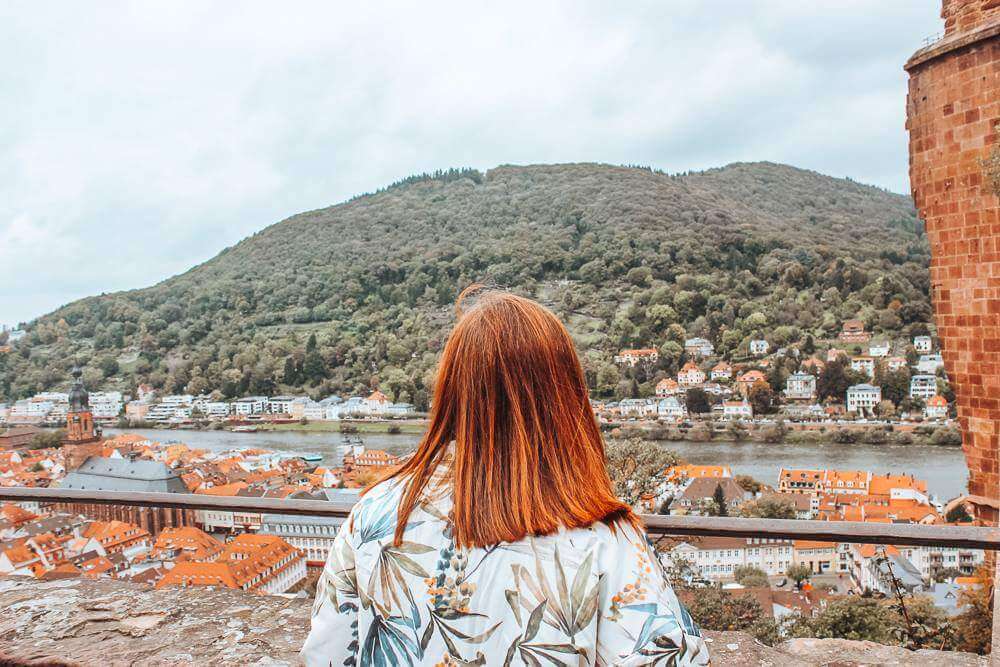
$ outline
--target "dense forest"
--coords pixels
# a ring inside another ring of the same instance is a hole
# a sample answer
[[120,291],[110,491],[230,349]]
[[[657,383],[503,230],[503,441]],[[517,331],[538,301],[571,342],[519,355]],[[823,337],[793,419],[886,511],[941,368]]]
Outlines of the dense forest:
[[[265,229],[185,273],[149,288],[81,299],[27,325],[27,335],[0,358],[0,400],[66,386],[73,363],[83,364],[88,387],[131,391],[140,380],[168,392],[220,392],[225,396],[303,392],[316,396],[358,393],[377,386],[395,399],[425,406],[433,368],[453,317],[453,302],[460,289],[475,281],[492,283],[542,300],[566,321],[579,345],[595,395],[619,396],[678,367],[685,335],[711,338],[721,354],[739,358],[750,338],[764,336],[775,345],[820,341],[836,333],[844,319],[860,317],[875,333],[897,338],[925,328],[930,319],[927,242],[909,198],[866,185],[774,163],[742,163],[702,172],[670,175],[643,168],[585,164],[498,167],[489,171],[453,170],[408,178],[382,190],[328,208],[299,214]],[[610,360],[619,347],[656,346],[663,356],[655,368],[623,373]]]

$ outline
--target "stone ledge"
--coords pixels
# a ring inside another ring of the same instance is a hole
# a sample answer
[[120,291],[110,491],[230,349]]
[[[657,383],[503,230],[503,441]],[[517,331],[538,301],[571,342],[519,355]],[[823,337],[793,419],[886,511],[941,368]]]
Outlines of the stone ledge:
[[[17,578],[0,578],[0,665],[42,665],[299,665],[297,653],[308,631],[310,599],[250,595],[241,591],[177,588],[156,590],[143,586],[109,580],[72,579],[46,582]],[[788,640],[777,647],[767,647],[740,632],[707,632],[714,666],[749,667],[767,666],[872,665],[986,667],[988,659],[967,654],[932,651],[913,652],[870,642],[809,639]]]

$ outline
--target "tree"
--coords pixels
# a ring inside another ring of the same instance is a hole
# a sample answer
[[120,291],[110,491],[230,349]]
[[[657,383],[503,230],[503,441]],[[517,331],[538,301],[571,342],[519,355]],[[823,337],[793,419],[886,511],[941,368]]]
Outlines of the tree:
[[751,476],[746,474],[736,475],[734,481],[747,492],[755,494],[761,491],[763,484]]
[[317,343],[315,334],[311,334],[307,343],[305,356],[302,369],[302,374],[306,380],[313,384],[317,383],[326,377],[327,368],[324,361],[317,348]]
[[57,448],[62,446],[62,442],[66,435],[63,429],[55,430],[44,430],[34,435],[28,446],[29,449],[34,449]]
[[889,607],[881,602],[872,598],[857,596],[832,599],[815,617],[798,615],[792,618],[786,630],[788,635],[794,637],[839,638],[854,640],[866,640],[885,644],[893,642],[893,627],[898,627],[895,615]]
[[961,592],[958,603],[964,608],[955,620],[957,632],[955,650],[985,654],[990,653],[993,622],[993,603],[994,593],[991,574],[987,567],[983,566],[975,573],[980,582],[980,587],[973,589],[966,589]]
[[688,603],[688,609],[695,621],[705,629],[727,631],[746,630],[763,612],[757,600],[748,594],[736,595],[717,587],[698,588],[698,594],[691,597]]
[[803,564],[793,564],[788,567],[786,571],[786,575],[795,582],[798,587],[803,581],[811,577],[813,573],[810,567],[806,564],[802,563]]
[[714,493],[713,491],[712,503],[714,507],[710,508],[714,516],[724,517],[728,516],[728,506],[726,500],[724,491],[721,484],[717,484]]
[[626,504],[635,505],[644,494],[655,492],[659,485],[661,476],[664,470],[680,463],[680,459],[675,452],[664,449],[655,443],[637,438],[614,439],[606,442],[606,465],[617,496]]
[[968,512],[964,504],[963,503],[959,503],[947,511],[945,518],[948,523],[963,523],[972,522],[973,518]]
[[843,401],[847,390],[852,385],[847,375],[845,364],[841,357],[828,363],[824,368],[817,379],[817,396],[822,400],[830,399],[836,401]]
[[749,565],[743,565],[734,569],[733,574],[734,580],[741,585],[748,588],[759,587],[769,587],[769,581],[766,572],[755,566]]
[[100,363],[100,370],[105,378],[111,377],[115,375],[119,372],[119,364],[116,358],[112,356],[107,356]]
[[764,380],[757,380],[751,387],[748,393],[748,398],[753,408],[754,414],[769,414],[772,410],[772,404],[774,396],[772,389]]
[[741,508],[741,516],[752,518],[777,519],[796,519],[796,510],[793,502],[790,500],[773,496],[765,496],[745,503]]
[[710,412],[711,408],[708,395],[704,390],[699,387],[692,387],[686,391],[686,407],[689,414],[705,414]]

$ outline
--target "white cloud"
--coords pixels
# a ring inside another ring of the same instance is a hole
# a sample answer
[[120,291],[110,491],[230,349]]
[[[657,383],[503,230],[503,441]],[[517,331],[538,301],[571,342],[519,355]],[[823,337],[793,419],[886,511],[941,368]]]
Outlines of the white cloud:
[[0,161],[0,323],[21,321],[88,294],[144,286],[189,268],[264,226],[299,211],[324,206],[424,169],[516,163],[593,161],[650,164],[672,171],[716,166],[738,160],[776,160],[906,191],[905,76],[900,67],[925,35],[939,30],[936,3],[888,2],[637,2],[626,4],[509,2],[483,6],[466,3],[298,3],[278,10],[273,3],[34,3],[0,6]]

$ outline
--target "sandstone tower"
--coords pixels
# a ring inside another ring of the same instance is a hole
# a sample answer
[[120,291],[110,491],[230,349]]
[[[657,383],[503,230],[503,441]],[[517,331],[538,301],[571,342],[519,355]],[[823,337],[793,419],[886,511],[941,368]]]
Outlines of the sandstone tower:
[[925,222],[932,253],[930,273],[932,296],[946,370],[955,389],[964,450],[970,472],[970,495],[981,497],[976,505],[979,520],[996,523],[1000,482],[998,455],[1000,448],[1000,220],[997,195],[1000,184],[1000,0],[943,0],[942,12],[945,28],[943,37],[916,52],[904,66],[910,77],[907,101],[911,189],[920,215]]

